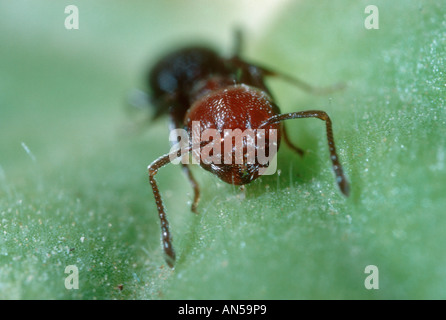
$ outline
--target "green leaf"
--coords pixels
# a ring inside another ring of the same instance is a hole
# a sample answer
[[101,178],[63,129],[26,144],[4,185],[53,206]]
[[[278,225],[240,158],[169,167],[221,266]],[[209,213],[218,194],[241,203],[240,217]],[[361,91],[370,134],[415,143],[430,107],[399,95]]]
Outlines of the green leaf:
[[[65,30],[64,4],[42,1],[1,1],[0,40],[4,48],[0,62],[0,234],[0,299],[390,299],[446,299],[444,236],[446,197],[446,137],[445,78],[446,11],[440,2],[375,1],[379,14],[379,30],[364,28],[366,1],[294,1],[253,3],[248,1],[137,1],[131,5],[115,1],[78,1],[80,30]],[[163,261],[157,212],[147,177],[146,165],[169,150],[167,118],[148,123],[145,112],[126,113],[128,95],[134,88],[145,90],[146,69],[167,49],[197,41],[211,42],[225,55],[231,54],[233,30],[240,25],[245,33],[244,58],[322,87],[345,81],[347,89],[323,96],[310,95],[279,79],[267,80],[282,112],[321,108],[331,116],[340,157],[351,183],[351,196],[345,199],[337,189],[331,169],[323,122],[316,120],[287,121],[292,140],[307,152],[301,159],[283,144],[278,157],[278,174],[258,179],[241,191],[195,166],[193,170],[201,186],[202,194],[197,216],[189,211],[193,193],[179,166],[162,167],[157,177],[168,214],[178,259],[173,271]],[[79,271],[79,290],[65,288],[66,266],[75,265]],[[367,265],[377,265],[379,272],[379,289],[365,289]]]

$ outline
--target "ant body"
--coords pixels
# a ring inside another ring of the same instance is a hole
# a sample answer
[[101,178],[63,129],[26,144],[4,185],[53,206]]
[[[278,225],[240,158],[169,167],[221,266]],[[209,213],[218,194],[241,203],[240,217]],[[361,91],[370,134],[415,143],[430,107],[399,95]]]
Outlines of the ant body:
[[[282,136],[286,144],[302,156],[303,150],[293,145],[288,138],[283,121],[288,119],[309,118],[319,118],[325,122],[330,157],[338,186],[345,196],[349,196],[349,185],[345,177],[335,149],[331,120],[324,111],[316,110],[304,111],[281,114],[264,82],[265,76],[280,76],[309,92],[329,92],[336,88],[318,90],[297,79],[278,74],[265,68],[247,63],[240,58],[241,36],[237,34],[235,55],[228,59],[222,57],[207,47],[189,47],[173,52],[159,60],[150,71],[148,80],[151,91],[151,102],[155,109],[155,118],[165,113],[170,116],[171,126],[175,128],[183,128],[192,136],[192,121],[198,121],[201,126],[201,130],[214,129],[223,134],[224,129],[268,129],[277,131],[277,148]],[[175,255],[165,210],[155,178],[157,170],[181,156],[180,149],[160,157],[148,166],[149,179],[155,199],[161,224],[161,235],[166,261],[170,267],[174,267]],[[257,178],[262,166],[256,157],[255,162],[250,164],[237,164],[231,163],[211,164],[200,161],[200,166],[214,174],[227,183],[242,185],[249,183]],[[196,212],[200,194],[198,185],[186,163],[182,165],[195,191],[191,211]],[[207,140],[199,145],[200,150],[211,141]],[[189,143],[188,154],[193,150]],[[245,140],[243,146],[244,152],[247,146]],[[219,141],[223,145],[224,137]],[[235,147],[231,152],[236,153]]]

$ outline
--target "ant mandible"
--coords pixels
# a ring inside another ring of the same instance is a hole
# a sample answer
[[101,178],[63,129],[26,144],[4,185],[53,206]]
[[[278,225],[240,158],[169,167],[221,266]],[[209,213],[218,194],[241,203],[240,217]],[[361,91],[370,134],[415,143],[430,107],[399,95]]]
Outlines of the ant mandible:
[[[235,54],[230,58],[223,58],[214,51],[206,47],[188,47],[170,53],[157,62],[150,71],[148,79],[151,93],[150,101],[155,109],[154,119],[163,114],[169,114],[172,128],[184,128],[188,134],[192,136],[192,122],[198,121],[201,130],[214,129],[223,135],[220,142],[223,147],[225,129],[261,129],[277,130],[277,149],[282,135],[285,143],[299,155],[303,155],[303,150],[292,144],[289,139],[283,121],[291,119],[306,118],[317,118],[325,121],[329,151],[337,184],[344,195],[349,196],[349,185],[345,177],[336,150],[330,117],[323,111],[313,110],[281,114],[264,82],[265,76],[278,76],[293,83],[307,91],[315,93],[325,93],[337,90],[338,86],[322,89],[314,88],[302,81],[247,62],[240,58],[241,44],[241,36],[238,32],[236,36]],[[162,244],[167,264],[173,268],[175,260],[175,252],[172,245],[172,239],[166,214],[155,176],[159,169],[182,155],[180,150],[163,155],[148,166],[149,180],[152,188],[160,219]],[[241,185],[249,183],[260,176],[259,172],[264,166],[255,157],[255,163],[208,163],[200,159],[199,165],[227,183]],[[182,163],[183,168],[194,189],[194,197],[191,210],[196,213],[200,195],[199,186],[192,174],[188,164]],[[200,151],[211,140],[199,144]],[[185,150],[190,154],[192,150],[191,143]],[[244,139],[242,147],[246,153],[247,144]],[[234,155],[237,150],[233,148],[230,152]]]

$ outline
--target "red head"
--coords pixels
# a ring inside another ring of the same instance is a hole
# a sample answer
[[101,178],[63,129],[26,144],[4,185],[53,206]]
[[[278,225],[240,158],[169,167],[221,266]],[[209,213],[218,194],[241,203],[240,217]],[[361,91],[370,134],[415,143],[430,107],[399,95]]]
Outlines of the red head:
[[[269,155],[270,140],[275,139],[275,150],[277,150],[280,142],[280,124],[261,125],[268,119],[275,115],[279,114],[279,110],[266,93],[256,88],[244,84],[227,86],[221,89],[212,91],[204,95],[193,104],[187,113],[185,119],[185,125],[188,131],[193,135],[193,122],[198,121],[200,125],[199,132],[202,142],[207,140],[204,135],[212,129],[219,134],[219,138],[222,138],[219,148],[221,155],[221,161],[213,161],[209,163],[200,162],[202,167],[216,175],[222,180],[228,183],[239,185],[248,183],[260,176],[259,169],[269,165],[259,159],[259,152],[271,159],[273,155]],[[261,133],[257,131],[260,127],[265,130],[264,143],[260,144],[257,139]],[[250,147],[255,148],[255,157],[252,161],[248,161]],[[271,128],[278,134],[274,137],[269,135]],[[243,155],[242,161],[237,161],[237,155]],[[226,156],[230,156],[231,162],[225,163]],[[242,144],[237,143],[237,139],[243,137]],[[255,140],[251,140],[248,136],[251,132]],[[232,132],[233,138],[227,135]],[[235,146],[232,140],[235,136]]]

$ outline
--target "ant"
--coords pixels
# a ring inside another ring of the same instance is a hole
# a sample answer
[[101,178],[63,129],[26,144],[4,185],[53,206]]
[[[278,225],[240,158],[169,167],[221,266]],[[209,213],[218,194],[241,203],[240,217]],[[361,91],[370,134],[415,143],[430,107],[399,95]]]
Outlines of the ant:
[[[270,135],[266,135],[266,141],[270,138],[271,130],[277,130],[277,149],[282,136],[289,147],[302,156],[304,151],[290,142],[283,120],[306,118],[318,118],[325,122],[330,157],[338,186],[345,196],[349,196],[349,185],[345,177],[336,151],[331,120],[326,112],[318,110],[303,111],[281,114],[264,82],[266,76],[277,76],[293,83],[306,91],[316,93],[327,93],[340,88],[340,85],[329,88],[315,88],[298,79],[277,73],[269,69],[249,63],[240,58],[241,44],[241,33],[236,33],[235,54],[230,58],[221,57],[216,51],[203,46],[187,47],[173,52],[163,57],[153,66],[148,75],[151,96],[150,101],[155,109],[154,119],[166,113],[170,116],[171,128],[184,128],[190,137],[192,134],[192,123],[198,121],[201,132],[207,129],[213,129],[222,135],[225,129],[255,129],[253,130],[269,129]],[[175,253],[164,206],[155,177],[159,169],[181,156],[185,150],[189,155],[192,151],[192,143],[188,147],[165,154],[151,163],[148,167],[149,179],[157,206],[161,227],[161,238],[167,264],[173,269],[175,260]],[[265,167],[256,157],[254,163],[210,163],[200,160],[199,165],[227,183],[237,185],[245,185],[259,177],[261,169]],[[183,168],[193,187],[194,195],[191,211],[196,213],[200,195],[199,186],[192,174],[188,164],[182,163]],[[211,140],[199,143],[200,150],[206,146]],[[212,141],[223,144],[225,136],[219,140]],[[247,143],[244,139],[243,147],[246,153]],[[234,155],[237,150],[234,148],[229,151]]]

